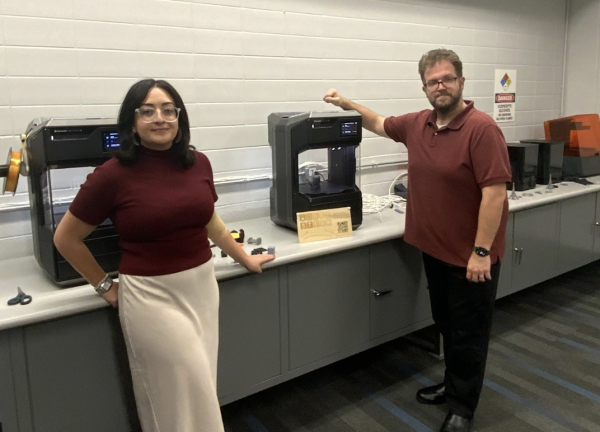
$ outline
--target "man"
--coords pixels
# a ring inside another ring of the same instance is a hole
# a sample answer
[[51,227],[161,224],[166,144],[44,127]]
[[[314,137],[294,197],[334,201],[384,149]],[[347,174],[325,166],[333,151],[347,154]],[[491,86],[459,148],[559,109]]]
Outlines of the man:
[[433,318],[443,337],[446,369],[444,382],[417,392],[417,401],[426,404],[448,403],[449,412],[441,427],[440,432],[469,431],[482,387],[500,266],[505,244],[505,231],[508,213],[506,182],[511,181],[511,172],[505,140],[500,129],[489,116],[475,109],[473,102],[463,100],[464,79],[460,58],[452,50],[438,49],[426,53],[419,62],[419,71],[423,85],[423,91],[434,109],[386,118],[342,96],[334,88],[328,91],[323,100],[346,110],[356,110],[363,116],[363,127],[377,134],[405,144],[408,150],[408,190],[405,241],[421,249],[428,283]]

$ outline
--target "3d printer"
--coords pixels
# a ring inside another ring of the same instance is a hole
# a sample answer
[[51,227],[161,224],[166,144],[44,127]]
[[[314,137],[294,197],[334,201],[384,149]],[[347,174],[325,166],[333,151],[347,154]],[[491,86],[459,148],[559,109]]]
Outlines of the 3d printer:
[[564,142],[563,173],[566,177],[586,177],[600,174],[600,117],[596,114],[588,114],[584,115],[578,115],[550,120],[544,122],[545,135],[547,140],[556,140]]
[[333,112],[310,112],[272,113],[268,118],[269,143],[272,148],[273,185],[270,190],[270,216],[273,223],[293,229],[297,229],[296,214],[300,212],[346,207],[350,207],[352,225],[355,230],[362,222],[362,193],[356,185],[356,158],[355,151],[362,139],[362,116],[355,111],[337,111]]
[[[100,165],[112,156],[112,152],[119,148],[119,142],[116,121],[107,119],[86,119],[82,120],[54,119],[45,120],[35,119],[28,127],[26,134],[22,136],[23,146],[22,158],[17,152],[9,152],[9,163],[0,175],[6,171],[7,177],[4,190],[15,192],[19,171],[28,177],[30,210],[35,258],[49,277],[59,286],[68,286],[83,282],[82,278],[59,253],[54,246],[53,237],[58,224],[66,212],[73,197],[91,167]],[[103,269],[110,273],[117,271],[120,258],[120,251],[117,234],[111,222],[106,220],[96,228],[84,241]],[[61,178],[57,173],[69,169],[73,172]],[[65,187],[63,178],[71,178],[71,186]]]

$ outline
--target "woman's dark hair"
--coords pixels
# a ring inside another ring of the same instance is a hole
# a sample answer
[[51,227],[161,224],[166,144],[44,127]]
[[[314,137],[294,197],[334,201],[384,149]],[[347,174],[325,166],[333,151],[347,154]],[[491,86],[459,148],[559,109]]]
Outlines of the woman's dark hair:
[[190,124],[186,108],[180,95],[171,84],[164,80],[144,79],[134,84],[127,93],[122,103],[118,118],[118,126],[120,145],[120,149],[115,156],[124,165],[133,165],[141,156],[140,136],[133,132],[135,124],[135,110],[141,106],[152,88],[157,87],[165,91],[173,100],[176,107],[181,108],[178,120],[179,129],[173,144],[175,155],[185,169],[195,164],[195,148],[190,145]]

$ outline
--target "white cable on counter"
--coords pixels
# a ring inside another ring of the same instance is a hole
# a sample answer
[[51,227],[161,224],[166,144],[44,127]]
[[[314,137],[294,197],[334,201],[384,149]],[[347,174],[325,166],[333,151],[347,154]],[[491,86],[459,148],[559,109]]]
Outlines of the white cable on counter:
[[372,194],[364,193],[362,194],[363,206],[363,214],[379,214],[381,220],[381,212],[387,208],[391,209],[404,203],[406,199],[392,193],[392,190],[397,181],[408,175],[408,173],[404,172],[397,176],[391,183],[389,188],[389,192],[387,196],[379,196]]

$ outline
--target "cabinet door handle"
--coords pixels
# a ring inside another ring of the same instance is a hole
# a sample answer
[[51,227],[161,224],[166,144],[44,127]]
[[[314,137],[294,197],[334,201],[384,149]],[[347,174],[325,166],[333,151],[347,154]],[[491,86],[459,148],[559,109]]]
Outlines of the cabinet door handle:
[[520,248],[519,253],[519,257],[518,262],[519,266],[521,263],[523,252],[523,248]]
[[600,222],[596,222],[595,225],[596,227],[600,227]]
[[519,264],[519,255],[520,249],[516,247],[514,249],[514,257],[513,261],[515,264]]
[[373,296],[383,296],[389,294],[393,292],[393,290],[378,291],[378,290],[373,289],[369,290],[375,295]]

